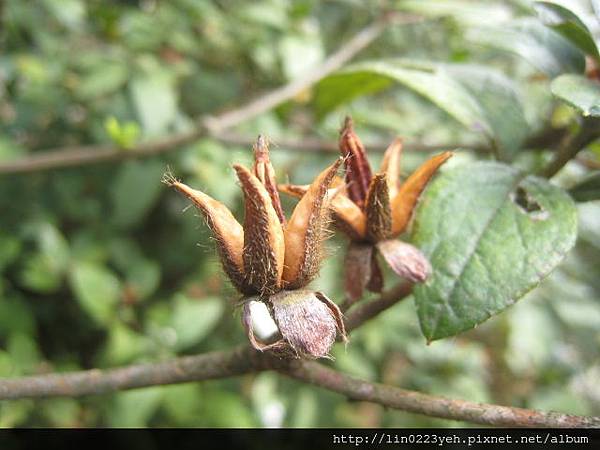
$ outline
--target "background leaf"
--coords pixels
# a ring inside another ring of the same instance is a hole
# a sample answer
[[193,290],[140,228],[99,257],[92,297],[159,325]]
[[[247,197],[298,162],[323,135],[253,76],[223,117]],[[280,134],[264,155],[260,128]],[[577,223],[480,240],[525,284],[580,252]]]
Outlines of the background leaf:
[[529,62],[539,70],[553,78],[565,72],[583,73],[585,69],[585,56],[579,49],[553,30],[532,19],[528,18],[499,27],[476,28],[468,32],[469,40],[476,44],[485,45],[516,54]]
[[112,219],[114,224],[121,227],[135,226],[145,215],[157,199],[162,187],[160,179],[167,166],[160,161],[152,160],[145,161],[131,161],[120,167],[111,187],[111,198],[114,209]]
[[105,324],[113,317],[115,310],[120,298],[120,283],[117,277],[107,269],[102,266],[92,263],[84,262],[75,266],[71,272],[70,277],[71,286],[81,307],[85,311],[95,320],[99,323]]
[[579,110],[585,116],[592,116],[596,117],[600,116],[600,83],[586,78],[579,75],[565,74],[553,80],[551,87],[552,93],[557,97]]
[[585,53],[600,62],[600,54],[593,38],[589,30],[582,20],[575,14],[571,11],[563,6],[551,2],[535,1],[534,7],[541,21],[561,34],[568,39]]
[[534,287],[559,263],[575,241],[577,220],[573,203],[564,191],[539,178],[525,175],[516,169],[497,163],[474,163],[449,170],[434,180],[421,203],[416,216],[413,235],[414,241],[430,259],[434,274],[423,284],[416,286],[414,294],[422,330],[428,341],[454,335],[474,327],[508,307]]
[[175,297],[175,307],[172,317],[172,326],[175,331],[177,336],[176,347],[179,349],[185,349],[197,343],[207,336],[217,323],[223,312],[223,302],[218,298],[205,298],[201,300],[193,300],[180,294]]
[[[488,139],[492,140],[505,156],[513,154],[528,132],[528,127],[515,85],[503,75],[491,69],[481,66],[440,64],[424,61],[396,60],[373,61],[355,64],[325,79],[318,84],[315,105],[321,116],[340,104],[358,96],[384,89],[390,85],[390,81],[396,82],[410,89],[426,98],[471,130],[483,133]],[[345,93],[336,97],[341,92]]]
[[600,172],[595,172],[581,181],[570,189],[569,188],[569,192],[576,201],[583,202],[591,201],[600,199]]

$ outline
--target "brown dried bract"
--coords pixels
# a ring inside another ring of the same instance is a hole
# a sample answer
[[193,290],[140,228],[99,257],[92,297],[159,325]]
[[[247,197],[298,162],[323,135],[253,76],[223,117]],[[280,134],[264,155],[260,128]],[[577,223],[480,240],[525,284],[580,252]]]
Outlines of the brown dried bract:
[[280,290],[284,263],[285,248],[283,230],[276,212],[272,204],[270,196],[258,178],[242,165],[234,165],[245,197],[244,240],[243,258],[246,278],[246,283],[262,295],[268,295]]
[[392,200],[392,212],[393,216],[392,231],[395,236],[402,233],[406,228],[411,218],[419,197],[427,185],[431,178],[442,164],[448,160],[454,154],[448,151],[430,158],[415,171],[408,178],[401,186],[398,193]]
[[287,287],[294,289],[304,286],[310,282],[318,272],[322,256],[322,244],[324,240],[330,213],[325,201],[331,182],[341,163],[341,158],[322,172],[313,182],[296,206],[284,232],[286,251],[285,263],[283,278]]
[[353,122],[350,117],[346,117],[343,128],[340,133],[339,145],[341,153],[344,157],[344,161],[346,169],[346,186],[349,198],[361,208],[365,201],[371,178],[371,171],[364,147],[361,141],[354,131]]

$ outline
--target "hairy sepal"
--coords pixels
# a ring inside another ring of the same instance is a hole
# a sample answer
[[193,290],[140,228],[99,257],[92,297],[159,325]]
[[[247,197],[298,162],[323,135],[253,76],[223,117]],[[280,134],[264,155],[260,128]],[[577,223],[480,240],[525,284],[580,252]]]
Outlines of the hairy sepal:
[[409,176],[406,181],[402,184],[397,194],[392,200],[392,234],[395,236],[403,232],[406,228],[411,218],[419,197],[432,177],[443,163],[449,159],[453,154],[452,152],[444,152],[433,157],[428,160]]
[[285,240],[285,260],[283,277],[286,287],[294,289],[304,286],[310,282],[318,272],[322,256],[322,244],[326,236],[327,225],[329,221],[330,213],[329,203],[326,199],[332,180],[341,163],[341,158],[318,175],[297,204],[284,232]]
[[[336,226],[353,240],[360,241],[364,240],[366,236],[366,216],[362,210],[346,195],[345,189],[339,190],[337,186],[335,189],[329,189],[328,196],[329,206],[332,212]],[[279,191],[296,198],[300,198],[308,191],[309,185],[280,184],[278,187]],[[335,183],[335,178],[333,184]]]
[[344,125],[340,132],[339,147],[344,160],[346,171],[346,188],[348,193],[348,197],[355,203],[362,208],[364,204],[371,179],[371,169],[367,159],[365,149],[361,141],[354,131],[353,122],[350,117],[346,117]]
[[258,178],[242,165],[233,165],[241,184],[245,199],[244,237],[243,258],[246,284],[252,287],[256,293],[265,296],[276,292],[281,288],[281,284],[285,253],[285,244],[282,226],[275,210],[268,192]]
[[367,196],[365,207],[367,230],[366,229],[367,237],[371,242],[377,242],[390,237],[392,229],[392,220],[388,185],[385,174],[378,174],[373,177]]
[[271,199],[273,205],[281,224],[285,224],[286,220],[281,203],[276,181],[275,171],[270,161],[269,155],[268,142],[262,135],[259,135],[257,141],[253,147],[255,162],[253,166],[253,171],[255,175],[265,187]]
[[346,307],[350,306],[357,301],[362,298],[364,291],[370,280],[371,276],[371,270],[373,247],[371,243],[363,243],[351,242],[347,250],[344,263],[344,281],[345,293],[347,297]]
[[381,241],[377,244],[377,248],[392,270],[397,274],[413,282],[424,282],[431,273],[431,267],[429,262],[422,252],[413,245],[394,239]]
[[388,186],[390,198],[394,198],[397,195],[400,183],[400,161],[403,145],[402,139],[397,138],[389,145],[384,154],[380,168],[380,172],[385,174],[386,179]]
[[225,272],[236,289],[243,293],[250,292],[244,281],[243,259],[244,233],[243,228],[225,205],[202,192],[191,188],[170,176],[165,176],[164,181],[168,186],[172,187],[187,197],[201,212],[205,218],[208,226],[213,233],[221,262]]

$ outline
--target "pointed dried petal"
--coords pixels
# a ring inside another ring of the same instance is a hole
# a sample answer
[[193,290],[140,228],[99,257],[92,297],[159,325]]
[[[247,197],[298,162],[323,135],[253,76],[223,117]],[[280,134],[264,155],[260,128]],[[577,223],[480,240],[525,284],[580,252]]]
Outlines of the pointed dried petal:
[[[364,239],[366,235],[366,216],[362,210],[351,200],[347,197],[343,191],[337,191],[338,188],[334,189],[330,189],[327,195],[327,199],[335,220],[337,226],[352,239],[359,241]],[[300,199],[308,190],[309,185],[301,185],[281,184],[277,187],[281,192]]]
[[341,159],[338,160],[318,175],[296,206],[292,215],[285,229],[285,265],[283,275],[283,279],[288,287],[294,289],[304,286],[310,282],[318,272],[322,256],[321,249],[330,215],[330,209],[325,199],[332,180],[341,163]]
[[374,242],[389,238],[392,230],[392,220],[388,185],[385,174],[376,174],[373,178],[368,192],[365,207],[367,222],[367,238]]
[[259,135],[257,141],[253,147],[254,151],[255,162],[253,167],[253,171],[257,178],[262,182],[270,196],[273,206],[281,223],[285,225],[286,219],[282,207],[277,186],[275,174],[274,170],[269,158],[269,154],[268,143],[262,135]]
[[377,244],[377,248],[393,271],[397,274],[413,282],[424,282],[431,272],[431,267],[429,262],[420,250],[412,245],[395,239],[381,241]]
[[190,199],[193,203],[203,214],[216,240],[217,247],[224,270],[236,288],[243,293],[248,293],[249,290],[244,281],[243,268],[243,254],[244,232],[242,227],[226,206],[200,191],[193,189],[170,176],[166,175],[164,179],[165,184],[171,186]]
[[245,198],[244,241],[243,256],[246,283],[261,295],[268,295],[280,289],[282,277],[285,247],[282,227],[269,195],[267,191],[258,178],[242,165],[233,165],[240,182]]
[[346,170],[346,181],[348,196],[352,201],[362,208],[364,204],[371,179],[371,171],[369,163],[366,157],[365,149],[359,138],[354,131],[352,119],[350,117],[346,117],[344,125],[340,133],[339,145],[341,153],[345,159],[344,161]]
[[452,156],[453,152],[444,152],[429,159],[410,175],[400,188],[398,193],[392,200],[392,235],[396,236],[405,230],[412,216],[413,211],[420,195],[425,188],[431,178],[442,164]]
[[353,303],[362,298],[364,290],[368,283],[371,276],[371,267],[373,251],[373,246],[369,243],[361,243],[351,242],[347,251],[344,262],[344,284],[347,300],[344,305],[345,309],[349,308]]
[[273,317],[283,337],[294,351],[298,357],[315,358],[327,357],[336,337],[338,324],[328,305],[318,298],[314,292],[306,290],[295,290],[289,291],[285,290],[271,296],[269,300],[272,307]]
[[367,288],[370,292],[379,293],[382,291],[384,283],[383,273],[380,266],[377,256],[376,252],[372,252],[371,269],[371,273]]
[[394,198],[397,194],[400,183],[400,161],[403,145],[402,139],[396,138],[385,151],[381,165],[380,172],[385,174],[388,185],[390,198]]

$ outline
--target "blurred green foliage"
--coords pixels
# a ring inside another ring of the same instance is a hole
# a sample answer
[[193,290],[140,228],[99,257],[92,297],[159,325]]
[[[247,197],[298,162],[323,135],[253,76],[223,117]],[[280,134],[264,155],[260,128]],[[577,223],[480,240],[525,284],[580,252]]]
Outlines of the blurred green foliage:
[[[0,164],[49,148],[86,143],[113,143],[125,151],[138,142],[189,129],[197,115],[225,110],[301,75],[387,8],[424,14],[424,22],[391,28],[360,57],[362,61],[319,83],[317,87],[236,130],[252,137],[260,132],[275,138],[273,157],[280,178],[306,183],[333,156],[277,151],[277,140],[319,136],[333,141],[344,113],[352,113],[364,140],[387,140],[396,133],[424,143],[457,142],[478,146],[492,144],[501,157],[530,172],[538,169],[551,157],[551,151],[520,149],[523,139],[551,126],[576,127],[577,112],[552,98],[551,77],[583,71],[583,55],[570,41],[539,23],[529,1],[378,1],[190,0],[156,1],[45,0],[35,3],[7,0],[2,11],[0,70]],[[202,189],[227,204],[241,217],[241,197],[229,165],[250,160],[250,148],[226,146],[214,139],[203,139],[161,157],[21,175],[0,175],[0,376],[6,377],[121,365],[227,348],[245,340],[234,305],[238,296],[222,277],[207,228],[181,198],[163,188],[159,179],[168,166],[189,185]],[[444,396],[584,414],[600,414],[600,202],[579,203],[579,242],[562,265],[527,298],[471,332],[425,345],[412,300],[400,303],[353,334],[350,345],[334,347],[335,367],[357,376]],[[348,402],[340,396],[267,373],[231,379],[152,388],[82,399],[0,401],[0,426],[452,426],[456,423],[388,410],[376,405]],[[340,274],[345,242],[338,236],[329,242],[330,254],[316,284],[338,302],[343,298]],[[589,170],[571,162],[556,181],[564,187],[574,186]],[[403,172],[412,170],[427,156],[416,152],[405,154]],[[464,149],[452,164],[491,157]],[[591,14],[586,2],[569,2],[583,19]],[[598,151],[591,145],[585,156],[598,163]],[[518,41],[507,49],[507,33]]]

